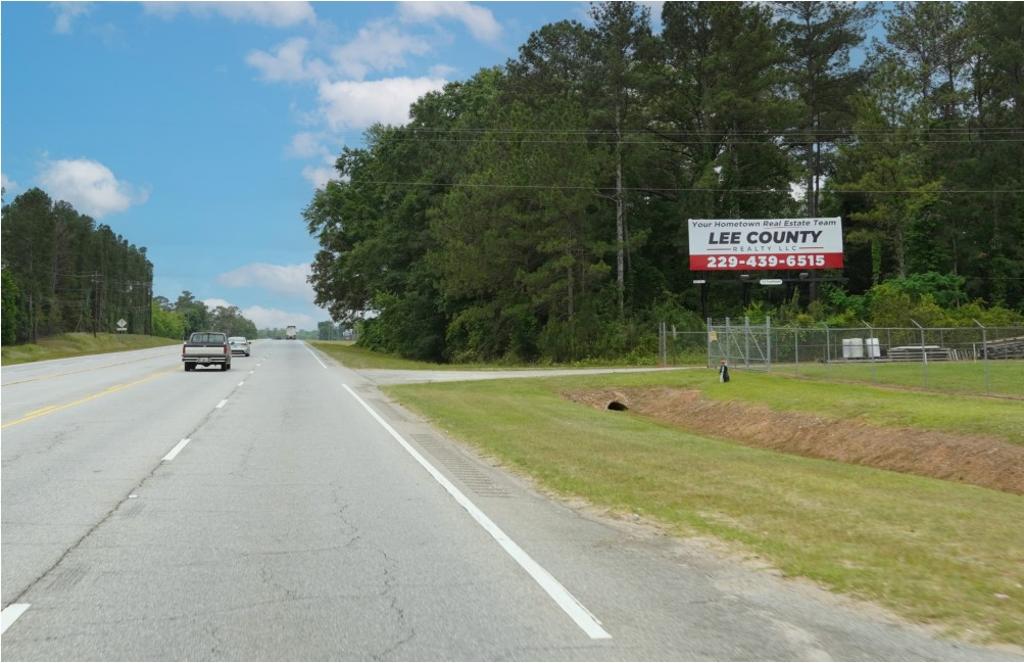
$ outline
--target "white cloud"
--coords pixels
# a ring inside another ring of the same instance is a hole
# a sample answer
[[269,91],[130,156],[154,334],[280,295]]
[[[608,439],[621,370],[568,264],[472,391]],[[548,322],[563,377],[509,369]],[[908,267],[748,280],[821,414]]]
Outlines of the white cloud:
[[337,173],[335,169],[331,167],[321,166],[305,166],[302,170],[302,176],[306,179],[317,189],[324,188],[328,182],[333,179],[338,179]]
[[428,22],[443,18],[453,19],[461,22],[477,40],[487,42],[494,42],[501,36],[502,28],[490,10],[467,2],[402,2],[399,7],[399,15],[402,21],[411,23],[422,22]]
[[[241,315],[251,321],[260,329],[269,328],[283,328],[289,325],[295,325],[301,329],[311,330],[316,328],[317,322],[311,315],[285,311],[280,309],[268,308],[256,305],[244,308],[240,308]],[[227,308],[233,306],[229,301],[219,298],[208,298],[201,301],[211,310],[220,307]]]
[[54,199],[68,201],[80,211],[98,219],[108,214],[122,211],[133,205],[142,204],[148,199],[148,192],[139,190],[127,182],[119,181],[109,168],[98,162],[83,158],[79,159],[47,161],[36,179]]
[[310,264],[278,265],[266,263],[251,263],[222,274],[216,278],[219,284],[229,287],[257,287],[278,294],[310,301],[315,297],[312,288],[306,279],[310,273]]
[[371,81],[340,81],[334,82],[322,81],[317,87],[323,116],[331,130],[366,127],[376,122],[397,125],[403,124],[409,120],[409,105],[428,92],[441,89],[446,83],[445,79],[422,77],[418,78],[398,77]]
[[322,145],[320,136],[314,133],[308,132],[301,132],[294,135],[287,149],[288,155],[299,158],[311,158],[320,155],[322,156],[327,154],[326,148]]
[[184,11],[194,16],[204,18],[216,15],[226,18],[234,22],[245,22],[274,27],[288,27],[304,23],[316,23],[315,11],[309,2],[144,2],[143,6],[146,13],[169,19]]
[[457,68],[443,64],[436,64],[429,68],[429,74],[434,77],[443,78],[447,78],[457,72]]
[[251,51],[246,57],[246,62],[261,72],[263,79],[271,82],[284,81],[296,81],[320,79],[326,76],[328,72],[328,66],[319,59],[306,60],[305,55],[308,48],[308,40],[297,36],[278,45],[273,53],[257,50]]
[[405,66],[405,54],[422,55],[432,50],[430,44],[422,38],[403,33],[381,21],[376,21],[360,29],[356,37],[350,42],[333,50],[332,57],[339,72],[343,75],[361,80],[371,71],[390,71],[396,68]]
[[0,186],[9,194],[15,190],[17,190],[19,187],[18,183],[14,181],[9,179],[4,173],[0,173]]
[[211,310],[220,307],[228,308],[233,305],[229,302],[220,298],[210,298],[202,300],[205,305]]
[[317,321],[310,315],[285,311],[280,309],[268,308],[256,305],[242,309],[242,316],[254,322],[258,329],[273,328],[283,328],[289,325],[294,325],[301,329],[310,330],[316,329]]
[[60,34],[69,34],[72,32],[74,19],[89,12],[90,8],[89,3],[83,2],[59,2],[51,5],[57,13],[54,25],[54,32]]

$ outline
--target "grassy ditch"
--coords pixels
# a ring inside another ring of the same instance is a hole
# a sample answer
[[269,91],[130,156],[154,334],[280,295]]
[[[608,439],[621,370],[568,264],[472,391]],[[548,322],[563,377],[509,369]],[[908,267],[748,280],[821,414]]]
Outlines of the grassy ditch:
[[665,374],[620,375],[395,386],[387,390],[392,397],[429,417],[443,429],[537,479],[546,488],[587,499],[595,505],[640,514],[663,523],[677,533],[713,535],[771,559],[785,574],[808,577],[834,590],[881,603],[913,620],[945,626],[952,635],[1024,645],[1024,497],[979,487],[754,448],[697,435],[628,413],[604,412],[566,400],[561,394],[569,390],[673,385],[700,389],[707,398],[743,400],[776,408],[844,418],[860,418],[885,425],[911,425],[970,432],[983,422],[987,434],[1024,443],[1019,404],[990,399],[950,397],[739,373],[731,384],[720,385],[709,370]]
[[0,350],[3,366],[45,360],[150,348],[181,343],[172,339],[145,335],[100,333],[95,336],[89,333],[70,333],[39,339],[38,343],[7,346],[3,346]]

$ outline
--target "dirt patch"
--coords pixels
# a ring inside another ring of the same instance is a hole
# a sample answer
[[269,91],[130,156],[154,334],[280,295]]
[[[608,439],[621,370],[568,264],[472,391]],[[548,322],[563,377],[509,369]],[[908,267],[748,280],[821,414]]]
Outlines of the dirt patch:
[[[699,391],[663,388],[575,391],[562,393],[566,398],[606,411],[611,403],[618,403],[634,413],[679,426],[687,430],[734,441],[750,446],[977,485],[1017,494],[1024,494],[1024,447],[995,438],[907,428],[889,428],[852,420],[837,420],[799,412],[778,412],[764,406],[733,401],[719,401],[703,398]],[[630,416],[621,412],[609,412],[609,416]]]

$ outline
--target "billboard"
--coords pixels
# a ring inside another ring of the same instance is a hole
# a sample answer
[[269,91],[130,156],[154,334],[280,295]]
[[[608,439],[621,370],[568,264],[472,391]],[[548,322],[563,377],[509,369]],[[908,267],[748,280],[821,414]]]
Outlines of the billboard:
[[690,271],[740,270],[744,271],[834,269],[843,267],[842,225],[839,217],[825,218],[735,219],[689,219]]

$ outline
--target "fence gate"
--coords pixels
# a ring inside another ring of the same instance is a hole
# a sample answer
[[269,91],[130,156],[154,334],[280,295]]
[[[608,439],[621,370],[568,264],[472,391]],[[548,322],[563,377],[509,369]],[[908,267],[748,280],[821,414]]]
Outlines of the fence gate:
[[753,369],[769,369],[771,365],[772,342],[770,318],[759,324],[752,324],[746,316],[741,320],[733,320],[727,317],[722,321],[716,322],[709,318],[707,325],[707,352],[709,367],[717,366],[722,359],[726,359],[730,366],[740,366]]

